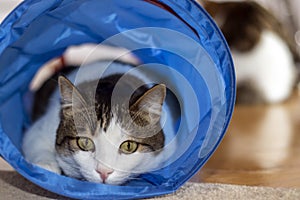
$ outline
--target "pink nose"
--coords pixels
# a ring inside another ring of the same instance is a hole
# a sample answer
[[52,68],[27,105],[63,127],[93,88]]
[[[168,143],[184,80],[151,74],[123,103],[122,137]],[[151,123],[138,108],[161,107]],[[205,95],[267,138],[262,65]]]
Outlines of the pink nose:
[[105,180],[109,177],[108,176],[114,172],[114,170],[110,168],[102,166],[98,166],[97,170],[96,170],[99,174],[104,184]]

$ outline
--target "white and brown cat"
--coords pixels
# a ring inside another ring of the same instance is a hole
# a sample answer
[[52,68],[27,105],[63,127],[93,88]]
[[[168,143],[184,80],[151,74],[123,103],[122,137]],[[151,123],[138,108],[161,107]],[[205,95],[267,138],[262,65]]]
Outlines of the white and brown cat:
[[[56,173],[66,175],[75,178],[100,183],[119,185],[133,179],[140,174],[148,172],[158,167],[162,163],[161,156],[165,143],[165,136],[161,126],[162,106],[166,96],[166,86],[162,84],[157,84],[150,87],[146,86],[143,81],[133,75],[128,75],[123,78],[125,74],[112,74],[98,80],[91,80],[85,81],[75,86],[64,76],[58,76],[58,87],[55,92],[59,94],[60,100],[52,96],[44,114],[26,131],[23,141],[23,152],[26,159],[32,163]],[[116,100],[111,100],[116,84],[120,86]],[[142,85],[131,96],[131,92],[137,85]]]
[[297,53],[295,43],[288,34],[285,27],[268,11],[257,3],[253,1],[223,2],[204,1],[204,7],[212,16],[220,27],[230,47],[232,54],[235,66],[237,82],[237,102],[248,103],[277,103],[286,100],[291,94],[294,88],[298,74],[295,62],[299,61],[299,56]]

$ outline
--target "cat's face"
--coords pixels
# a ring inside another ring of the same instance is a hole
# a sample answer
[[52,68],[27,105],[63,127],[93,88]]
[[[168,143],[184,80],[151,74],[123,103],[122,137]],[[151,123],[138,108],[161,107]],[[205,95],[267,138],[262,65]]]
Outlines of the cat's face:
[[68,176],[89,181],[110,184],[121,184],[137,176],[138,174],[150,171],[159,164],[158,155],[164,146],[164,135],[161,129],[159,121],[163,102],[165,98],[166,89],[164,85],[157,85],[147,91],[126,109],[125,104],[121,104],[110,106],[103,102],[97,102],[92,107],[79,91],[66,79],[60,76],[59,83],[62,102],[60,125],[57,130],[56,144],[57,158],[58,162],[64,173]]

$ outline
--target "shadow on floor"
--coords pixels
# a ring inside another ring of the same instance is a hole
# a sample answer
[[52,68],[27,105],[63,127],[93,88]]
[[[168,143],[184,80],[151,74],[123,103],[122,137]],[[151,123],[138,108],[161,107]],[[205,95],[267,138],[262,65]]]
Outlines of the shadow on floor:
[[14,171],[0,171],[0,193],[2,198],[5,199],[32,199],[36,200],[45,199],[70,200],[69,198],[63,197],[48,191],[34,184],[27,180],[16,172]]

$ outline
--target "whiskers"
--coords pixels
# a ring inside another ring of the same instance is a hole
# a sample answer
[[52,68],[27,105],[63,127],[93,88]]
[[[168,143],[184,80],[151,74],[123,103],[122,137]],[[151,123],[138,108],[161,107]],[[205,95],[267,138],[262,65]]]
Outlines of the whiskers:
[[137,177],[135,176],[129,176],[127,179],[127,181],[142,180],[144,180],[138,176]]

